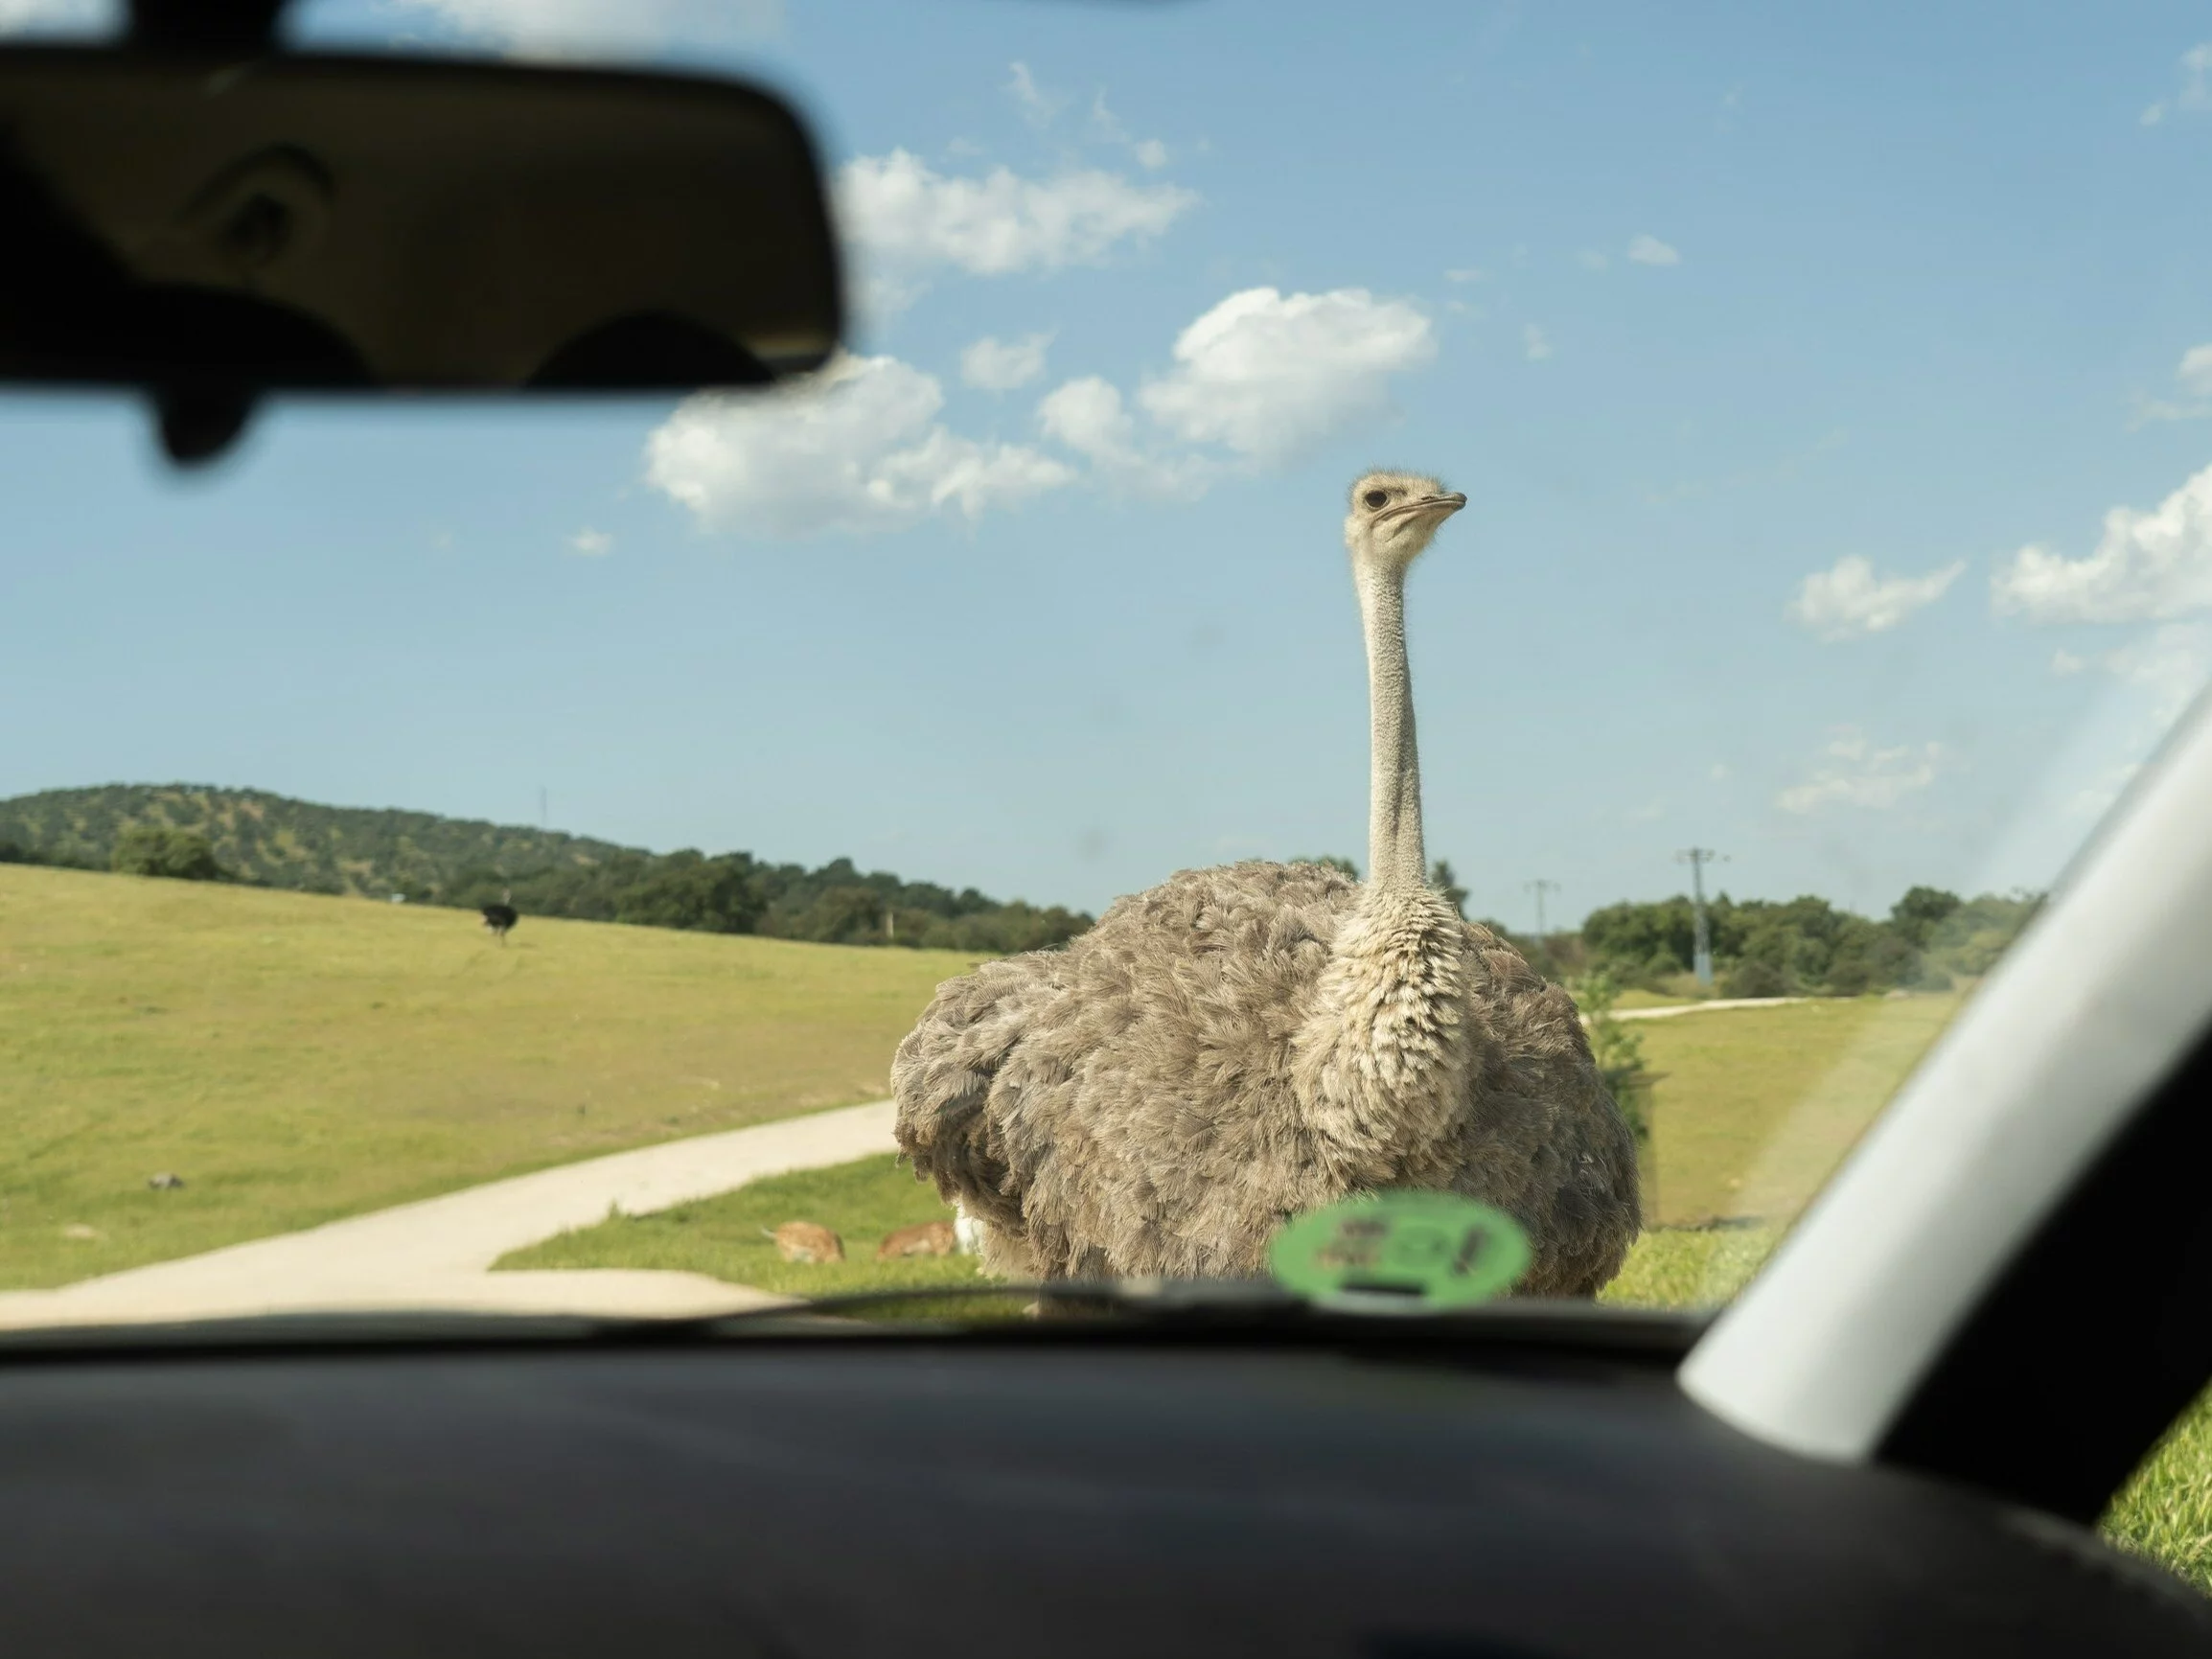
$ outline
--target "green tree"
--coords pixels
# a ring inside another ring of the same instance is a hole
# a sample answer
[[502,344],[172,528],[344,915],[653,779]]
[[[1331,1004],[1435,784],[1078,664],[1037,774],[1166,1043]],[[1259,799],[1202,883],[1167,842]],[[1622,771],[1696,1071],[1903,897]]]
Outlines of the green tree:
[[1892,908],[1890,917],[1892,927],[1917,949],[1924,949],[1936,929],[1962,908],[1963,900],[1955,893],[1917,885],[1908,890]]
[[1593,959],[1604,965],[1605,971],[1624,982],[1643,981],[1691,970],[1695,932],[1694,910],[1687,894],[1655,903],[1622,903],[1595,910],[1583,921],[1581,939]]
[[1971,979],[1987,974],[2042,905],[2042,895],[2017,892],[2010,895],[1984,894],[1965,902],[1939,923],[1930,934],[1926,955],[1932,970]]
[[1635,1139],[1647,1215],[1655,1210],[1655,1164],[1652,1138],[1652,1104],[1657,1075],[1649,1071],[1643,1054],[1641,1034],[1627,1027],[1613,1013],[1622,986],[1601,968],[1575,979],[1568,987],[1583,1019],[1593,1057],[1603,1082],[1624,1118]]
[[226,878],[207,839],[197,833],[153,824],[134,824],[125,827],[117,836],[111,868],[120,873],[174,879],[213,881]]
[[1470,890],[1458,883],[1449,862],[1439,858],[1432,865],[1429,878],[1430,886],[1447,898],[1463,921],[1466,917],[1465,904]]
[[615,919],[634,924],[723,933],[753,933],[765,909],[753,879],[752,860],[742,854],[710,859],[687,848],[657,862],[624,889],[615,903]]
[[845,884],[825,887],[802,908],[780,910],[773,918],[775,933],[787,937],[823,943],[874,944],[886,942],[885,904],[873,887],[858,884]]

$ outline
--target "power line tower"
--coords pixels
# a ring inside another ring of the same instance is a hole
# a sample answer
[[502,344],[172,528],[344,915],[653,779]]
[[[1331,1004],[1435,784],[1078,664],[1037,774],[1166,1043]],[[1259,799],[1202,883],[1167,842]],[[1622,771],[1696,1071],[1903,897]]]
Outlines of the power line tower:
[[1724,857],[1711,849],[1694,846],[1676,853],[1677,862],[1689,863],[1693,872],[1693,889],[1694,934],[1694,975],[1699,986],[1711,989],[1714,979],[1708,915],[1702,883],[1702,870],[1705,864]]
[[1559,884],[1548,879],[1539,878],[1524,883],[1524,888],[1533,894],[1536,919],[1536,939],[1540,947],[1548,937],[1545,910],[1545,896],[1547,892],[1555,892],[1561,889]]

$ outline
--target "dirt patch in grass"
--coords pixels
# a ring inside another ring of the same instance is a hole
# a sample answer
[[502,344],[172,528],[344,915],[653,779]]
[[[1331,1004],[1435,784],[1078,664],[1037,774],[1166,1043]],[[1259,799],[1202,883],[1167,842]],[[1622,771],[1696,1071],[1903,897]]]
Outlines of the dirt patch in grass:
[[[951,1288],[977,1283],[980,1277],[973,1256],[956,1256],[876,1261],[873,1254],[887,1233],[918,1223],[952,1219],[952,1210],[893,1157],[887,1155],[759,1181],[727,1194],[644,1216],[612,1218],[590,1228],[573,1231],[501,1258],[498,1269],[628,1268],[687,1271],[780,1293],[818,1297],[886,1289]],[[846,1259],[818,1265],[784,1261],[767,1233],[795,1219],[815,1222],[841,1235]]]

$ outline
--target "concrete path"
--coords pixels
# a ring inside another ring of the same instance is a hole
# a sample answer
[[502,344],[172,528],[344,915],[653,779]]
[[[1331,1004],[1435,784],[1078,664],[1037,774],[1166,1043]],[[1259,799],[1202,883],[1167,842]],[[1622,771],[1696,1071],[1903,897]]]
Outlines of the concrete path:
[[[696,1274],[624,1270],[491,1272],[493,1262],[508,1253],[606,1218],[611,1208],[640,1215],[734,1189],[759,1178],[895,1151],[892,1103],[883,1101],[651,1146],[517,1177],[395,1208],[44,1291],[0,1293],[0,1328],[142,1321],[171,1321],[320,1310],[437,1310],[694,1316],[741,1310],[789,1300]],[[1786,1005],[1806,998],[1719,1000],[1616,1012],[1619,1021],[1664,1019],[1696,1012]]]
[[0,1293],[0,1327],[135,1321],[201,1319],[313,1310],[444,1310],[691,1315],[734,1311],[787,1300],[694,1274],[634,1271],[490,1272],[504,1254],[606,1219],[611,1208],[640,1215],[727,1191],[762,1178],[895,1151],[892,1103],[884,1101],[646,1147],[504,1180],[434,1198],[45,1291]]
[[1719,999],[1682,1004],[1614,1011],[1613,1018],[1618,1022],[1663,1019],[1697,1012],[1781,1006],[1809,1001],[1803,997],[1780,997],[1748,999]]

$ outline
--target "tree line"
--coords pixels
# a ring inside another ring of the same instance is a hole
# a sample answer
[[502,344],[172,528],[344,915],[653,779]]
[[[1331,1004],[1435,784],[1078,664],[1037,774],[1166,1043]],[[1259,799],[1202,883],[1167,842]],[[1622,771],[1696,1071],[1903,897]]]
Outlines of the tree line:
[[533,914],[824,942],[1007,954],[1057,945],[1091,927],[1094,918],[1078,910],[995,900],[971,887],[956,891],[934,884],[908,882],[889,872],[862,872],[844,857],[812,870],[796,864],[769,864],[743,851],[712,856],[687,849],[665,855],[627,853],[588,865],[568,865],[515,874],[483,865],[461,873],[443,893],[426,898],[472,908],[509,894],[518,910]]
[[[0,800],[0,863],[44,864],[477,909],[508,892],[525,914],[842,943],[1006,954],[1062,944],[1093,924],[1090,914],[861,870],[842,857],[816,868],[760,861],[748,852],[658,854],[555,832],[388,810],[328,807],[259,792],[187,785],[112,786]],[[1718,990],[1729,996],[1855,995],[1899,988],[1940,988],[1985,974],[2040,904],[2039,894],[1964,896],[1917,886],[1878,919],[1841,910],[1820,897],[1738,901],[1723,893],[1707,906]],[[1592,911],[1580,928],[1537,937],[1488,922],[1549,978],[1572,983],[1601,975],[1616,987],[1690,991],[1695,920],[1689,896],[1622,903]],[[1467,892],[1441,860],[1430,879],[1464,914]],[[1357,878],[1350,859],[1312,859]]]
[[[2024,892],[1966,897],[1932,887],[1915,886],[1878,920],[1839,909],[1824,898],[1806,894],[1786,901],[1735,900],[1724,892],[1706,905],[1717,988],[1728,997],[1853,996],[1894,989],[1946,989],[1986,974],[2043,903],[2043,895]],[[1536,936],[1486,917],[1481,924],[1516,947],[1546,978],[1572,985],[1601,977],[1608,984],[1595,993],[1607,1000],[1624,987],[1689,995],[1694,988],[1695,916],[1692,897],[1679,894],[1656,902],[1623,902],[1592,911],[1578,928]],[[1465,915],[1468,893],[1445,860],[1433,863],[1428,882]],[[1357,865],[1341,855],[1304,861],[1326,864],[1357,879]]]
[[[1810,894],[1785,901],[1735,900],[1724,893],[1707,903],[1709,933],[1717,989],[1730,998],[1799,995],[1853,996],[1894,989],[1941,989],[1986,975],[2039,907],[2042,895],[2028,893],[1962,895],[1920,885],[1908,890],[1881,919],[1859,915]],[[1601,971],[1622,985],[1659,991],[1685,991],[1694,967],[1694,910],[1688,894],[1657,902],[1615,904],[1591,912],[1578,931],[1523,942],[1533,959],[1557,979]]]
[[1092,925],[1089,914],[860,870],[843,857],[817,868],[757,860],[746,851],[708,856],[693,848],[663,855],[554,832],[385,810],[328,807],[259,792],[168,784],[59,791],[0,802],[0,863],[34,864],[474,909],[509,893],[525,914],[832,942],[1002,955],[1060,944]]

